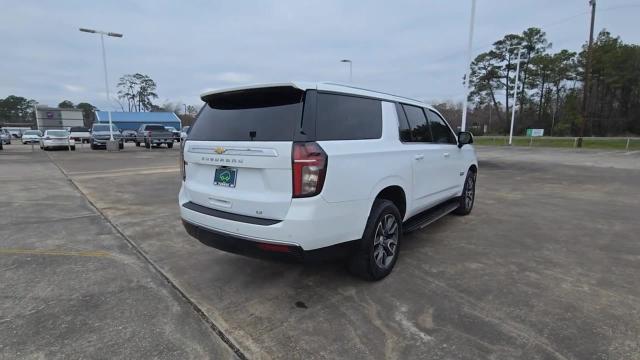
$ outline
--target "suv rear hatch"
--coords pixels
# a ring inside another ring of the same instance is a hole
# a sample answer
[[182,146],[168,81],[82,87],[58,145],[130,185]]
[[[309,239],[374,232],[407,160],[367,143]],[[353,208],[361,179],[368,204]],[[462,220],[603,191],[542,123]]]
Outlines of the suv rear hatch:
[[184,148],[185,176],[184,188],[193,203],[231,213],[267,219],[282,220],[286,215],[292,202],[292,143],[300,131],[305,103],[305,92],[292,86],[274,86],[210,94],[202,98],[206,102],[189,134]]

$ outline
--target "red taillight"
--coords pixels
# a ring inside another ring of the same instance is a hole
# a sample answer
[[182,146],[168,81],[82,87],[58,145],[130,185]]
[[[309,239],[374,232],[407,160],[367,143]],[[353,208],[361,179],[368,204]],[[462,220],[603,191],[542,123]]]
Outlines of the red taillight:
[[185,141],[182,141],[180,145],[180,155],[179,157],[180,167],[182,179],[184,182],[186,179],[186,167],[187,163],[184,159],[184,147]]
[[315,142],[306,142],[302,143],[294,143],[292,153],[293,189],[293,197],[295,198],[315,196],[321,192],[325,180],[328,157],[321,147]]

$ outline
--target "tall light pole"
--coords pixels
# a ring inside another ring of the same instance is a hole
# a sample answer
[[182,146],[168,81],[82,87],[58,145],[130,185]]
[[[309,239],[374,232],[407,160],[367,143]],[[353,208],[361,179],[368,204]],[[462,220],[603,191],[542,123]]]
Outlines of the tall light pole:
[[[102,55],[104,72],[105,82],[106,96],[108,104],[111,101],[110,96],[108,81],[108,76],[106,59],[106,55],[104,43],[104,35],[113,37],[122,38],[123,34],[111,32],[106,32],[92,29],[80,28],[78,29],[82,32],[97,34],[100,34],[101,41]],[[112,124],[111,111],[108,110],[109,129],[110,135],[110,141],[114,141],[113,133],[112,128]]]
[[346,63],[350,64],[349,65],[349,82],[352,83],[352,61],[348,59],[344,59],[339,62]]
[[[596,7],[596,0],[589,0],[589,4],[591,7],[591,15],[590,30],[588,46],[586,59],[585,78],[583,92],[583,99],[582,108],[583,118],[582,125],[580,131],[580,138],[584,137],[588,113],[588,107],[589,95],[591,83],[591,71],[593,38],[595,17]],[[580,146],[582,145],[582,141],[580,141]]]
[[516,71],[514,90],[512,110],[510,129],[509,141],[509,145],[512,145],[512,142],[514,123],[516,106],[518,89],[518,84],[521,58],[522,46],[517,46],[512,48],[518,48],[518,53]]
[[468,99],[470,86],[470,76],[472,56],[472,48],[475,18],[476,0],[472,0],[471,12],[469,32],[468,39],[467,56],[467,60],[466,64],[467,68],[464,80],[465,88],[463,103],[463,108],[461,124],[461,131],[465,131],[466,126],[467,108]]

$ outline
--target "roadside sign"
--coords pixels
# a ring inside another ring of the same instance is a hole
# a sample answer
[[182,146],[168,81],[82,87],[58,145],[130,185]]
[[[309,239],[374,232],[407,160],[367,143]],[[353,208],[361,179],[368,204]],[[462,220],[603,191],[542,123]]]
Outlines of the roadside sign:
[[531,137],[540,137],[544,135],[544,129],[527,129],[526,132],[526,136]]

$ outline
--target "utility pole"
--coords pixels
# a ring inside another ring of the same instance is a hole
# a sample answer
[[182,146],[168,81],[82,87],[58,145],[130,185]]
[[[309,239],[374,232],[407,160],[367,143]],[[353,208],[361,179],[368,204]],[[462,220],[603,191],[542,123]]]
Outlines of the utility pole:
[[582,111],[583,119],[580,132],[580,136],[579,147],[583,146],[582,145],[582,138],[585,134],[586,125],[588,118],[588,105],[590,92],[591,80],[592,55],[592,51],[594,32],[594,27],[596,8],[596,0],[590,0],[589,4],[591,7],[591,15],[590,30],[588,46],[586,58],[585,76],[583,92],[583,96]]
[[518,46],[518,54],[516,72],[514,90],[512,110],[510,129],[509,141],[509,145],[512,145],[512,141],[514,124],[516,107],[518,89],[518,85],[520,65],[522,48],[521,46]]
[[465,89],[464,94],[462,114],[461,125],[461,131],[465,131],[466,125],[467,111],[468,101],[470,82],[470,76],[472,56],[472,48],[474,29],[475,18],[476,0],[472,0],[470,24],[468,39],[466,70],[464,81]]

